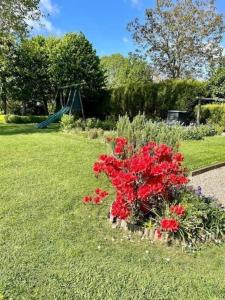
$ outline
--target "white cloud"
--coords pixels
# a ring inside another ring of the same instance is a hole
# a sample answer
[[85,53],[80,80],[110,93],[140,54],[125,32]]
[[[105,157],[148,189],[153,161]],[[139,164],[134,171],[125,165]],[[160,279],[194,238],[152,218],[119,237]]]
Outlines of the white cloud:
[[123,41],[125,44],[129,43],[129,39],[127,37],[123,37]]
[[132,5],[135,6],[139,5],[141,2],[141,0],[131,0]]
[[58,14],[60,11],[60,10],[57,4],[52,2],[51,0],[40,0],[40,6],[41,10],[45,13],[48,13],[52,15]]
[[49,14],[52,17],[56,16],[55,15],[60,13],[60,10],[57,4],[52,2],[52,0],[40,0],[40,8],[43,15],[40,20],[39,22],[33,21],[34,20],[29,20],[27,21],[28,25],[32,28],[32,35],[41,34],[45,33],[55,35],[61,35],[62,31],[58,28],[54,26],[52,20],[51,21],[48,17]]

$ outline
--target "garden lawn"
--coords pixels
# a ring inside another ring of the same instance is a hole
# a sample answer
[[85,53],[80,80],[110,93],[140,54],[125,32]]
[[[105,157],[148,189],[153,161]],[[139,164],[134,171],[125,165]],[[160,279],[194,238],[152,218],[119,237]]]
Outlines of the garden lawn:
[[[32,125],[0,125],[0,230],[0,299],[96,299],[198,299],[223,299],[225,294],[225,245],[205,248],[196,253],[182,253],[181,249],[151,244],[133,236],[128,240],[124,232],[110,227],[106,217],[108,206],[98,206],[84,205],[81,200],[83,196],[91,192],[95,187],[108,188],[107,181],[97,180],[92,173],[92,165],[100,153],[105,152],[105,145],[96,140],[91,140],[58,132],[56,127],[38,132]],[[217,161],[225,160],[225,138],[208,138],[202,142],[188,142],[181,145],[187,157],[186,164],[193,168]]]

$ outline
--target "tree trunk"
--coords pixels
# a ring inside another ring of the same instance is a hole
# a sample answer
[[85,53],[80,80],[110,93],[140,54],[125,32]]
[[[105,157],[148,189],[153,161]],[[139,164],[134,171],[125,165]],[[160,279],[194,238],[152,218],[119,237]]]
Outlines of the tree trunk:
[[3,95],[2,99],[3,103],[3,107],[4,115],[7,115],[7,99],[5,95]]

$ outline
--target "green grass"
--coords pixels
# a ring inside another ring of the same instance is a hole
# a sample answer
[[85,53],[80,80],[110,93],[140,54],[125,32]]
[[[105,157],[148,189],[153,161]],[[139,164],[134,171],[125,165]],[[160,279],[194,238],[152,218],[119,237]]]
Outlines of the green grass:
[[[124,232],[111,228],[106,217],[108,207],[84,205],[81,200],[84,195],[89,193],[96,187],[108,187],[106,181],[98,180],[92,175],[92,165],[100,153],[105,151],[105,145],[95,140],[91,141],[82,137],[62,134],[54,127],[40,132],[31,125],[0,125],[0,186],[1,190],[0,203],[0,299],[37,299],[124,299],[224,299],[225,291],[225,246],[214,246],[202,249],[198,254],[182,253],[181,249],[171,248],[151,244],[136,237],[127,240]],[[182,147],[187,157],[186,163],[192,168],[223,159],[220,152],[213,155],[213,148],[225,147],[225,138],[211,138],[203,142],[185,143]],[[211,150],[202,151],[207,144]]]
[[192,170],[211,165],[217,163],[221,162],[225,162],[225,137],[223,136],[218,136],[214,137],[208,137],[201,141],[189,141],[183,142],[180,148],[180,151],[184,153],[185,157],[185,162],[189,169]]

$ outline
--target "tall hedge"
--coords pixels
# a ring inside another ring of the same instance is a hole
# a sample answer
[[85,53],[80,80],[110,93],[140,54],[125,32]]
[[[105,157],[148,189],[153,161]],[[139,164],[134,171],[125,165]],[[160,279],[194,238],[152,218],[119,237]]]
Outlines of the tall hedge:
[[191,80],[164,80],[166,81],[154,82],[150,82],[147,84],[128,84],[108,91],[107,102],[109,104],[104,106],[104,110],[109,110],[110,114],[114,113],[116,115],[128,113],[131,118],[139,113],[137,112],[145,112],[146,115],[152,116],[165,117],[168,110],[172,109],[183,110],[189,110],[193,105],[196,97],[204,95],[205,88],[205,84],[202,82]]
[[217,104],[211,104],[203,105],[201,108],[201,120],[202,122],[206,122],[212,124],[218,125],[219,126],[225,130],[225,104],[221,104],[215,103]]

